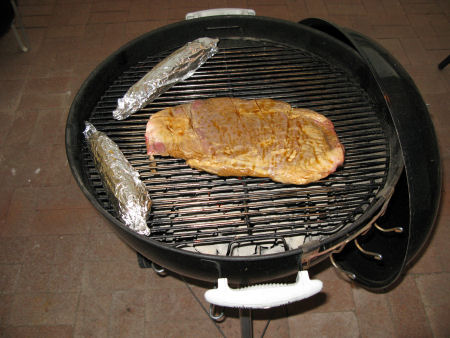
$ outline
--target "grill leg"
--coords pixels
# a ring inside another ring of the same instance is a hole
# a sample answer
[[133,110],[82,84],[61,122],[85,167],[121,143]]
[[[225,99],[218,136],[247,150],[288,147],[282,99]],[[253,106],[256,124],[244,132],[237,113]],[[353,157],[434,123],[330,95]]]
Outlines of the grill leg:
[[252,314],[250,309],[239,309],[239,313],[241,328],[241,337],[244,338],[253,338],[253,331]]
[[446,57],[447,58],[443,60],[438,66],[439,69],[441,70],[447,66],[450,62],[450,55]]

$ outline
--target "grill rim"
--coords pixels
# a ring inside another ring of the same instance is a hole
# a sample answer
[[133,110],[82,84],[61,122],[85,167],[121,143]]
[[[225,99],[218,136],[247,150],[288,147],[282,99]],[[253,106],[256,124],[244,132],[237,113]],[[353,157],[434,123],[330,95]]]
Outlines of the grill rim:
[[[82,95],[87,92],[102,93],[123,70],[126,64],[131,62],[129,58],[139,59],[143,53],[137,46],[144,41],[155,36],[163,36],[173,30],[180,31],[180,27],[188,25],[189,33],[184,32],[180,38],[189,41],[201,35],[197,33],[211,22],[217,27],[238,27],[242,26],[246,28],[250,26],[249,22],[257,24],[247,35],[267,25],[268,21],[277,25],[287,26],[291,30],[298,32],[304,30],[309,34],[321,38],[309,40],[312,45],[324,40],[328,43],[335,44],[358,65],[356,72],[367,70],[366,65],[355,51],[341,42],[330,38],[328,35],[294,23],[278,19],[257,17],[222,16],[224,17],[202,18],[193,20],[189,22],[181,22],[162,27],[145,34],[126,44],[99,64],[83,83],[78,92],[71,106],[66,125],[66,153],[72,173],[77,183],[84,194],[96,208],[104,216],[112,223],[117,226],[122,234],[126,233],[126,237],[135,237],[162,250],[168,250],[176,253],[202,259],[222,261],[268,261],[276,257],[299,256],[305,252],[301,248],[290,250],[286,252],[263,255],[247,256],[219,256],[187,251],[168,246],[155,240],[138,235],[109,214],[97,200],[86,184],[87,180],[85,172],[80,173],[81,155],[79,149],[82,145],[80,139],[83,121],[88,119],[94,105],[100,99],[95,95],[88,95],[87,99]],[[383,188],[378,194],[377,208],[387,204],[403,166],[397,162],[396,166],[389,162],[389,171],[387,181]],[[372,214],[367,212],[348,228],[345,235],[339,233],[327,237],[326,241],[321,241],[317,244],[321,249],[325,249],[325,244],[331,246],[344,237],[350,236],[361,224],[369,219],[378,210],[372,210]],[[391,153],[390,160],[401,157],[393,133],[387,136]],[[167,40],[156,39],[158,43],[152,45],[168,49]],[[111,64],[117,64],[122,66],[115,68],[111,71]],[[84,112],[85,116],[76,116],[75,112]],[[226,33],[218,29],[218,37]],[[373,86],[370,91],[377,92],[377,88]],[[322,49],[324,47],[315,45],[316,48]],[[294,39],[291,35],[290,41],[292,44]],[[84,109],[91,104],[91,109]],[[334,60],[329,63],[339,63]],[[344,56],[340,56],[344,59],[349,60]],[[388,118],[382,122],[388,122]],[[184,37],[187,33],[189,38]]]

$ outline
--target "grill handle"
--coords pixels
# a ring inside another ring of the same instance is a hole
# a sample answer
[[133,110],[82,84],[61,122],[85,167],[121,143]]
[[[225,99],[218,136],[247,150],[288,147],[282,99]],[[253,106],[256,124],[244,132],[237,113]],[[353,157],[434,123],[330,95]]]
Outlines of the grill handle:
[[263,284],[246,287],[238,289],[233,289],[229,287],[227,278],[218,278],[218,288],[206,291],[204,296],[207,301],[212,304],[225,307],[257,309],[264,309],[289,304],[313,296],[322,290],[323,283],[319,280],[310,280],[309,275],[307,271],[298,271],[296,282],[291,284]]
[[237,15],[248,15],[255,16],[256,14],[254,10],[253,9],[231,8],[216,8],[214,9],[202,10],[194,12],[187,13],[185,17],[186,21],[187,20],[204,17],[213,16]]

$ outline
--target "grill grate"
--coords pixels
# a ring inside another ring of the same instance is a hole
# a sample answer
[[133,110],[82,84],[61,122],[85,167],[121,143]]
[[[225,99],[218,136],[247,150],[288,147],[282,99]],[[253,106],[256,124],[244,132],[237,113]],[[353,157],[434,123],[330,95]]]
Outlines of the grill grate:
[[[317,56],[305,51],[265,41],[229,40],[221,40],[220,51],[187,80],[174,86],[170,90],[143,109],[124,121],[114,121],[111,114],[119,97],[169,52],[150,57],[127,70],[110,86],[92,112],[91,121],[98,129],[107,133],[118,145],[134,167],[139,170],[153,200],[153,209],[149,224],[152,230],[151,238],[172,246],[216,254],[260,254],[296,248],[308,241],[337,232],[356,221],[373,202],[375,196],[385,183],[389,155],[387,142],[374,105],[363,90],[344,70],[336,68]],[[192,169],[182,160],[155,156],[155,161],[150,161],[146,154],[144,134],[146,123],[150,115],[166,107],[181,104],[193,100],[219,96],[250,98],[266,97],[285,101],[296,107],[310,108],[325,115],[333,121],[337,133],[346,150],[346,159],[343,167],[325,179],[303,186],[284,185],[264,178],[225,178]],[[83,164],[99,200],[108,211],[114,214],[86,147],[83,150]]]

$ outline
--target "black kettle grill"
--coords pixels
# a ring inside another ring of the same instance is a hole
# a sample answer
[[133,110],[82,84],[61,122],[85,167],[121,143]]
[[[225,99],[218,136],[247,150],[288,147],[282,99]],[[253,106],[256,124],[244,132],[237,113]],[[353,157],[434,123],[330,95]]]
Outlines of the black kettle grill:
[[[209,281],[224,277],[236,284],[253,284],[293,275],[330,256],[333,264],[358,283],[369,289],[382,290],[393,284],[424,245],[433,227],[440,198],[441,175],[437,142],[429,113],[413,81],[395,59],[375,42],[360,34],[319,19],[307,19],[297,23],[264,17],[227,15],[192,19],[162,27],[133,40],[103,61],[90,75],[81,87],[71,106],[66,127],[66,152],[72,172],[81,189],[94,206],[108,219],[119,236],[145,258],[167,269],[188,277]],[[164,108],[198,99],[219,96],[250,98],[268,97],[285,101],[293,106],[313,109],[331,118],[347,153],[344,166],[325,179],[305,186],[282,185],[263,178],[224,178],[191,169],[180,159],[157,157],[151,162],[146,155],[144,135],[146,123],[150,115]],[[113,139],[140,174],[153,200],[153,211],[148,223],[153,235],[146,237],[133,232],[117,219],[93,164],[82,134],[86,119]],[[201,36],[219,37],[219,51],[190,78],[176,85],[140,111],[123,121],[112,120],[112,112],[117,101],[129,87],[172,51]]]

